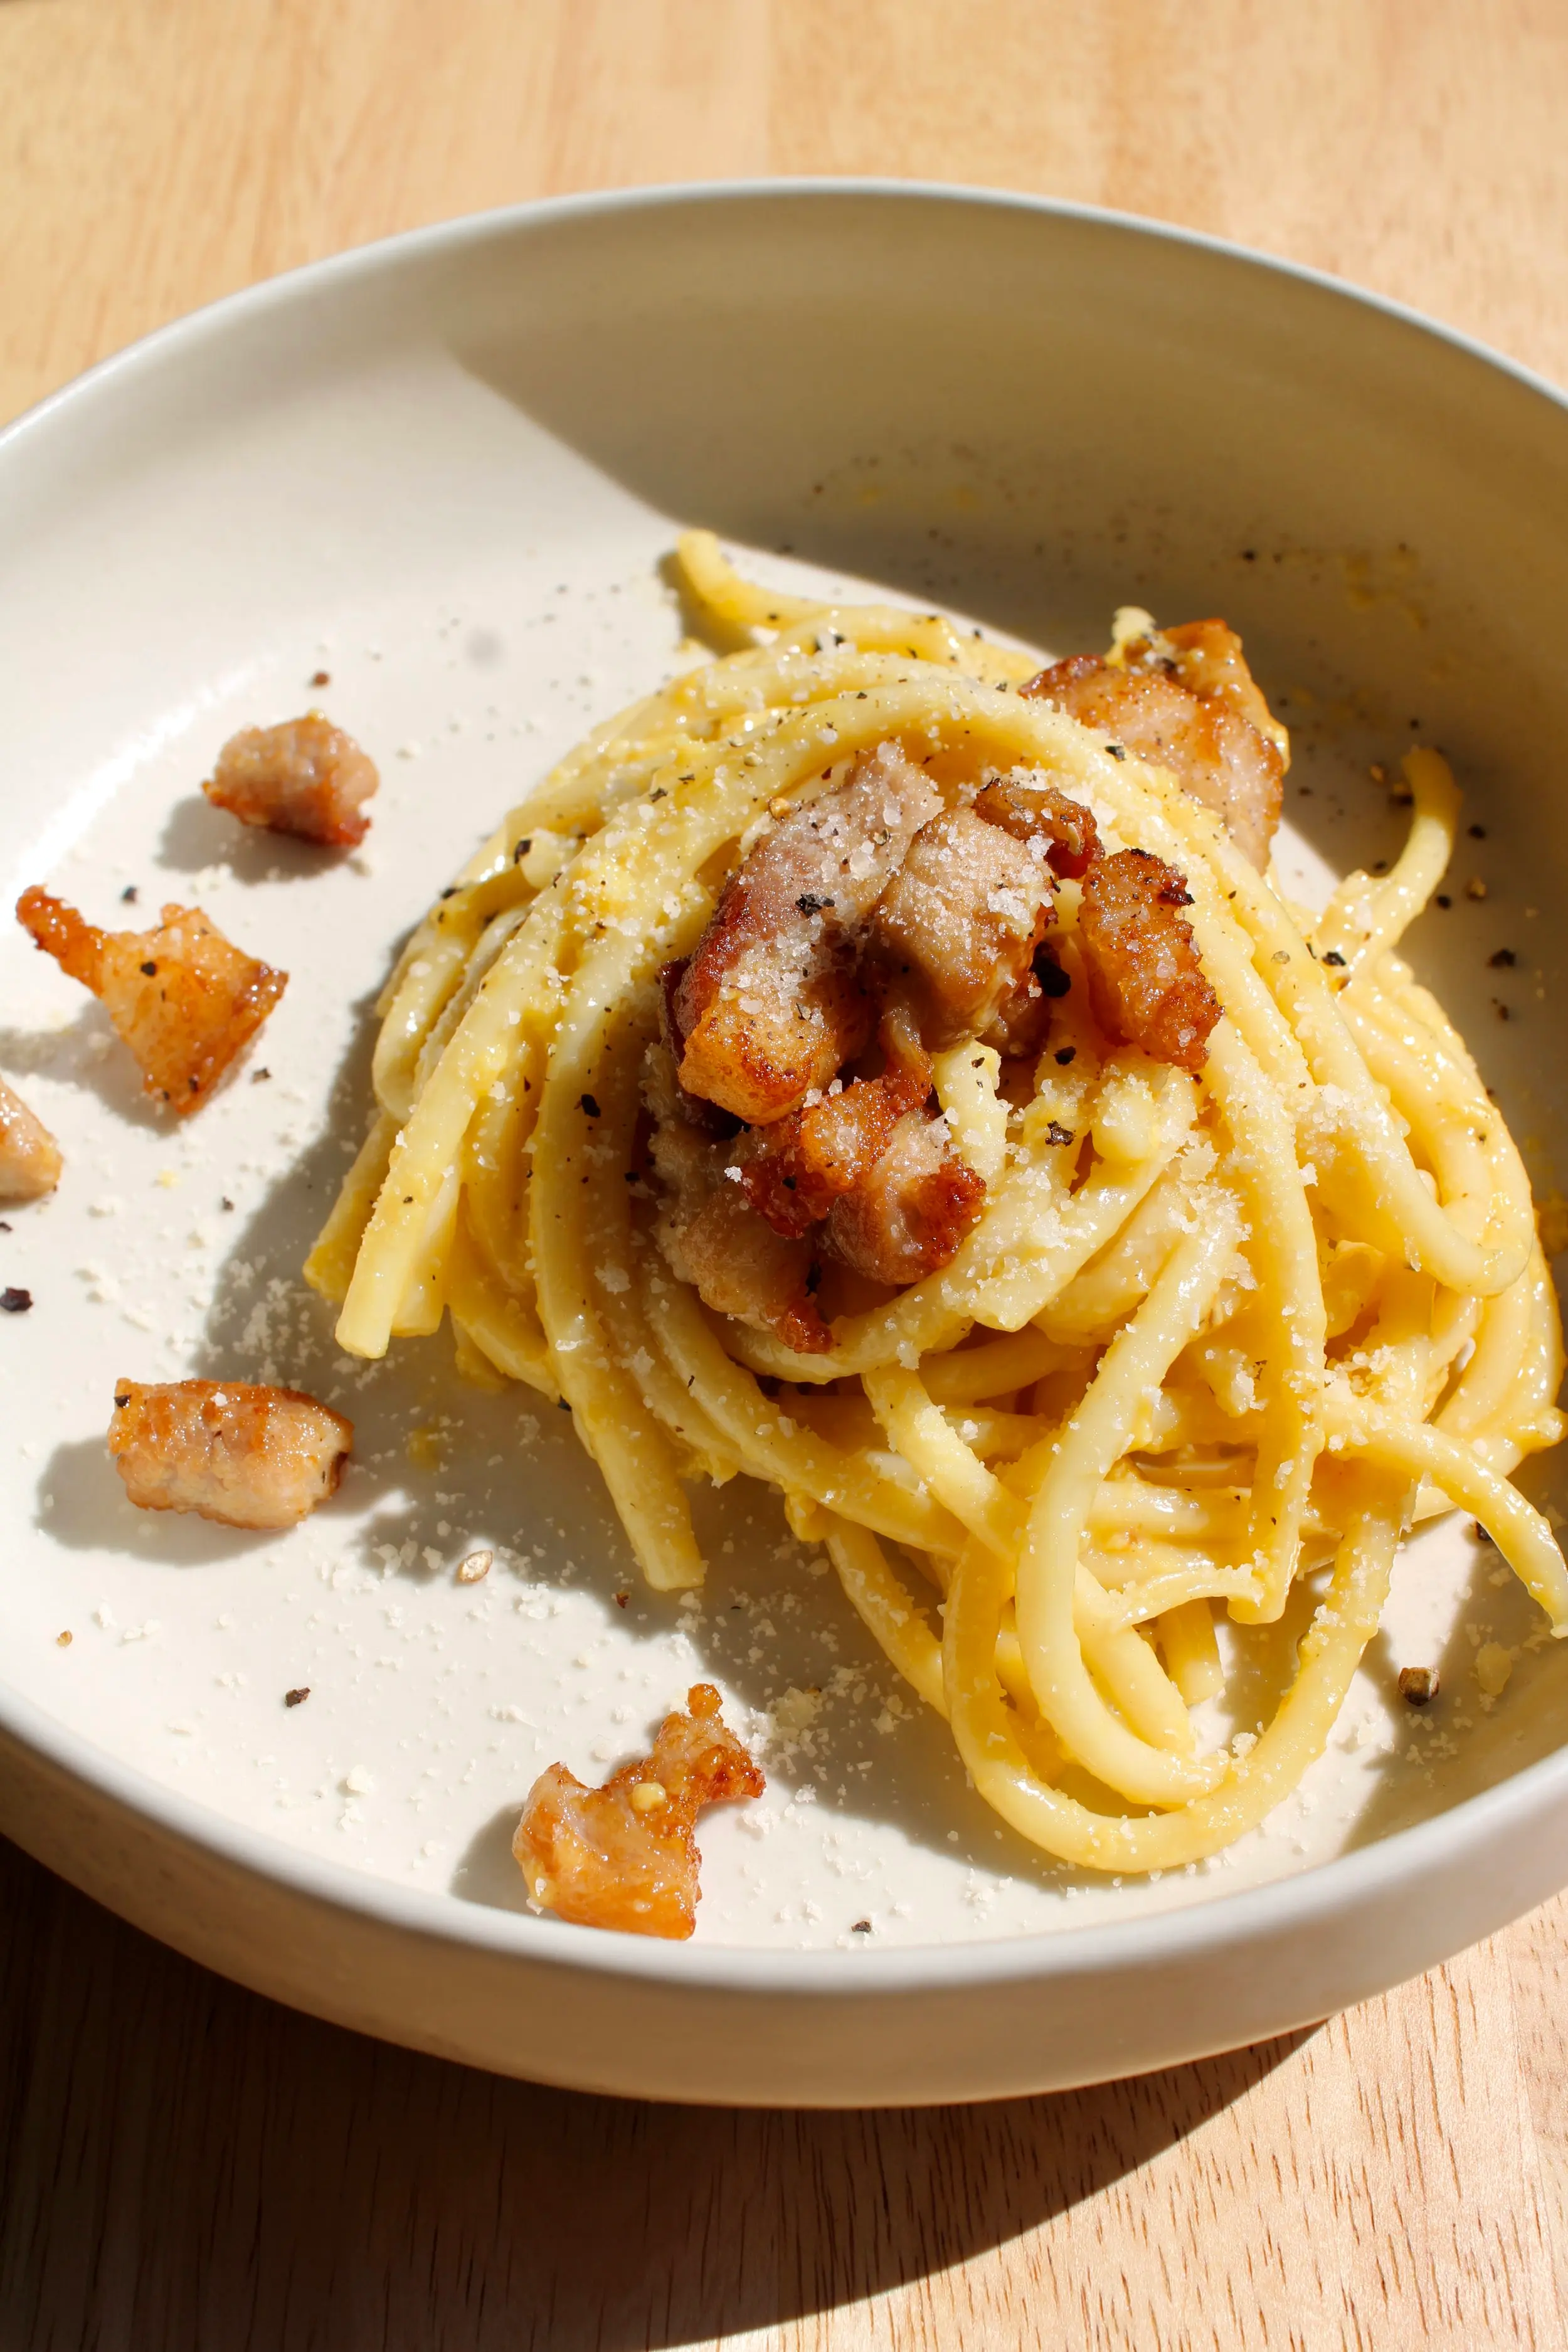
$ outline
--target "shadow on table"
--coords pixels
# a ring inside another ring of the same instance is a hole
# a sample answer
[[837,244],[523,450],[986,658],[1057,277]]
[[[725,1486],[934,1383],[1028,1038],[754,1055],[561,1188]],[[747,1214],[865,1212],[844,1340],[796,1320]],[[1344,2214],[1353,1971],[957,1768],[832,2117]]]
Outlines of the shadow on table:
[[420,2057],[309,2020],[225,1983],[124,1926],[0,1843],[0,2346],[310,2352],[644,2352],[766,2331],[902,2285],[1009,2242],[1122,2178],[1243,2095],[1298,2045],[1300,2036],[1129,2083],[980,2107],[834,2114],[665,2108],[537,2088]]

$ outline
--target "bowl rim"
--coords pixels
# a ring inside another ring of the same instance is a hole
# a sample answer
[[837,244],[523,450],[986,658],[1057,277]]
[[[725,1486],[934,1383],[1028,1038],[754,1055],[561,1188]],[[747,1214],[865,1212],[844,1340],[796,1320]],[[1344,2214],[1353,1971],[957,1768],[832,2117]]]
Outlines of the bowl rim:
[[[410,1885],[295,1848],[173,1789],[53,1717],[0,1676],[0,1734],[141,1822],[254,1878],[368,1923],[552,1969],[648,1981],[675,1989],[821,1999],[942,1991],[1100,1974],[1122,1975],[1310,1928],[1376,1897],[1386,1902],[1435,1869],[1473,1862],[1568,1795],[1568,1744],[1442,1811],[1330,1860],[1253,1886],[1110,1923],[1033,1930],[974,1941],[777,1950],[734,1944],[672,1943],[616,1932],[586,1934],[566,1923]],[[1163,242],[1309,288],[1431,340],[1564,412],[1568,394],[1538,371],[1405,303],[1319,269],[1210,233],[1117,209],[1004,188],[874,175],[762,176],[596,190],[542,198],[458,215],[356,245],[237,289],[164,323],[98,362],[0,427],[0,485],[30,440],[137,374],[177,361],[230,329],[331,286],[493,241],[557,220],[768,203],[857,200],[1018,213]]]

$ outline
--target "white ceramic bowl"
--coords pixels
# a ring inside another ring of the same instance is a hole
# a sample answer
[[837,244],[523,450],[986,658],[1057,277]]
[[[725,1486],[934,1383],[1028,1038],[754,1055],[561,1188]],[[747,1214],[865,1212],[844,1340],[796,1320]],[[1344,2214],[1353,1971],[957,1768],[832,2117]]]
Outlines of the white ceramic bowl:
[[[494,817],[568,742],[668,667],[680,625],[657,572],[677,520],[707,520],[771,566],[856,573],[1059,650],[1099,642],[1116,603],[1232,618],[1297,734],[1287,864],[1309,892],[1330,866],[1392,852],[1399,821],[1365,772],[1419,734],[1450,751],[1487,834],[1465,851],[1489,894],[1425,919],[1414,949],[1471,1035],[1544,1182],[1566,1100],[1552,1024],[1568,866],[1558,762],[1568,708],[1554,622],[1568,602],[1568,417],[1547,386],[1389,306],[1198,238],[1034,201],[900,186],[802,184],[579,199],[428,230],[270,283],[166,331],[71,387],[0,439],[5,758],[0,866],[8,887],[47,877],[108,920],[122,890],[198,899],[243,944],[290,967],[292,987],[240,1078],[176,1135],[146,1111],[98,1012],[16,933],[0,940],[0,1061],[58,1130],[69,1161],[59,1194],[0,1234],[0,1276],[37,1297],[4,1326],[3,1823],[22,1843],[141,1926],[257,1989],[349,2024],[490,2067],[603,2090],[713,2101],[842,2104],[979,2098],[1130,2073],[1282,2031],[1377,1990],[1495,1927],[1568,1880],[1563,1659],[1525,1646],[1531,1612],[1453,1523],[1414,1549],[1336,1741],[1300,1798],[1225,1861],[1160,1883],[1104,1886],[1050,1871],[976,1805],[937,1725],[906,1707],[837,1595],[755,1493],[713,1513],[713,1588],[698,1613],[636,1593],[593,1473],[558,1417],[459,1387],[438,1339],[366,1376],[337,1358],[297,1268],[363,1118],[367,1007],[397,939]],[[701,1666],[769,1754],[773,1787],[755,1817],[710,1816],[700,1933],[684,1948],[584,1933],[527,1914],[505,1841],[522,1790],[548,1757],[595,1773],[637,1741]],[[335,1505],[282,1542],[132,1514],[101,1449],[112,1378],[203,1370],[296,1378],[349,1402],[362,1465]],[[366,854],[339,861],[239,832],[195,793],[227,731],[316,699],[367,742],[385,774]],[[1396,1664],[1443,1654],[1447,1691],[1434,1733],[1389,1703]],[[1521,1650],[1508,1694],[1487,1711],[1467,1669],[1483,1631]],[[485,1586],[456,1586],[453,1562],[481,1539],[506,1548]]]

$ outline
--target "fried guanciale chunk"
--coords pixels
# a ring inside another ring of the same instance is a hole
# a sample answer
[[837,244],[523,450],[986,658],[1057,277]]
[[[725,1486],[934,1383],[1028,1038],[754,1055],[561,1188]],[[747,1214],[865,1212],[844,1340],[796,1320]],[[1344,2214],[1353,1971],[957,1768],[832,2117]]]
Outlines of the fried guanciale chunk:
[[923,1038],[938,1048],[979,1033],[1024,976],[1052,915],[1053,881],[1043,835],[1022,839],[961,806],[945,813],[921,829],[877,905],[870,926],[877,951],[920,1004]]
[[975,814],[1021,841],[1043,840],[1051,871],[1065,878],[1080,879],[1100,847],[1096,820],[1089,807],[1066,794],[1043,776],[1016,772],[1011,775],[993,777],[983,786],[974,802]]
[[835,1202],[867,1177],[887,1147],[899,1118],[910,1106],[899,1078],[864,1078],[777,1123],[750,1130],[732,1158],[747,1201],[778,1234],[799,1238],[827,1215]]
[[376,766],[353,739],[316,710],[300,718],[269,727],[247,729],[231,737],[221,751],[213,777],[202,784],[206,797],[247,824],[330,845],[353,846],[363,840],[371,821],[363,804],[379,789]]
[[727,1160],[725,1146],[697,1131],[677,1108],[672,1065],[661,1048],[651,1051],[646,1093],[656,1120],[649,1151],[660,1194],[656,1233],[666,1260],[678,1279],[690,1284],[710,1308],[775,1335],[798,1353],[822,1353],[831,1346],[831,1338],[812,1297],[813,1253],[806,1241],[779,1233],[758,1213]]
[[891,1006],[879,1032],[887,1066],[880,1075],[856,1079],[777,1122],[745,1132],[731,1157],[747,1200],[778,1234],[797,1238],[827,1215],[835,1202],[868,1177],[886,1149],[900,1117],[925,1103],[931,1088],[931,1065],[913,1028],[907,1004]]
[[531,1789],[513,1839],[512,1849],[534,1902],[575,1924],[677,1939],[688,1938],[694,1930],[700,1857],[694,1832],[695,1817],[703,1805],[761,1796],[765,1787],[764,1775],[721,1718],[719,1692],[700,1683],[688,1692],[688,1713],[669,1715],[659,1728],[650,1758],[626,1765],[601,1788],[587,1787],[562,1764],[551,1765]]
[[1184,877],[1176,869],[1146,851],[1129,849],[1095,859],[1082,885],[1078,937],[1088,968],[1091,1004],[1098,1021],[1110,1038],[1137,1045],[1155,1058],[1196,1073],[1207,1058],[1207,1041],[1223,1008],[1201,966],[1191,926],[1179,909],[1193,903]]
[[16,912],[40,949],[53,954],[64,971],[97,995],[142,1071],[145,1091],[184,1118],[201,1105],[281,997],[289,977],[236,949],[199,910],[167,903],[159,928],[144,932],[105,932],[88,922],[75,908],[35,886],[21,894]]
[[[1061,879],[1081,883],[1079,936],[1097,1014],[1110,1037],[1195,1070],[1219,1009],[1179,908],[1189,903],[1182,876],[1139,851],[1103,856],[1094,814],[1035,768],[984,772],[977,784],[935,781],[890,740],[856,758],[844,780],[765,833],[727,883],[694,955],[663,972],[662,1046],[651,1053],[644,1094],[653,1124],[649,1156],[659,1202],[655,1233],[668,1266],[711,1308],[819,1357],[834,1344],[816,1298],[824,1269],[837,1265],[883,1287],[900,1289],[946,1266],[983,1213],[986,1183],[956,1152],[945,1120],[931,1115],[931,1052],[973,1039],[1016,1061],[1043,1049],[1054,1002],[1072,985],[1047,937]],[[1159,665],[1138,674],[1136,692],[1226,741],[1246,735],[1278,766],[1279,752],[1247,714],[1263,704],[1224,625],[1204,624],[1160,641]],[[1080,686],[1110,701],[1127,691],[1124,673],[1088,657],[1045,672],[1030,690],[1066,699]],[[882,1065],[868,1050],[875,1022]]]
[[984,1181],[954,1153],[945,1122],[911,1110],[900,1119],[884,1151],[866,1175],[832,1206],[824,1232],[825,1247],[832,1256],[874,1281],[900,1288],[945,1266],[980,1215],[985,1195]]
[[0,1204],[20,1203],[44,1197],[56,1187],[64,1163],[54,1138],[32,1110],[4,1081],[0,1081]]
[[149,1385],[123,1378],[117,1382],[108,1444],[131,1500],[141,1508],[190,1512],[237,1528],[272,1529],[293,1526],[336,1491],[352,1445],[354,1428],[348,1419],[303,1392],[281,1387],[196,1380]]
[[1264,700],[1243,661],[1240,639],[1221,621],[1205,621],[1163,632],[1127,646],[1122,667],[1091,656],[1074,656],[1039,673],[1020,693],[1050,702],[1090,728],[1108,732],[1136,757],[1168,769],[1186,791],[1220,816],[1242,852],[1262,871],[1280,814],[1289,740],[1269,716]]
[[1128,658],[1173,658],[1181,683],[1200,698],[1225,701],[1237,715],[1274,742],[1286,770],[1289,762],[1289,733],[1274,717],[1246,661],[1241,638],[1225,621],[1216,618],[1179,625],[1159,632],[1128,649]]
[[886,742],[859,756],[844,782],[788,815],[757,845],[725,885],[713,916],[669,998],[681,1087],[751,1124],[786,1117],[813,1087],[821,1088],[868,1043],[876,1012],[855,971],[855,933],[898,869],[917,832],[941,812],[941,793],[896,743]]

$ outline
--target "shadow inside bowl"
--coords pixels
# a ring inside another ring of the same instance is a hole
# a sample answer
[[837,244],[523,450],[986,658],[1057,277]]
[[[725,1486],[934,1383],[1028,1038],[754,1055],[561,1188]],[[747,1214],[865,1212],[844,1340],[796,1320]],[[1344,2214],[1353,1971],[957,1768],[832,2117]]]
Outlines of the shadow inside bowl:
[[243,823],[198,794],[177,799],[170,810],[155,855],[157,866],[177,876],[198,874],[210,867],[222,865],[240,883],[250,885],[309,879],[342,856],[342,852]]

